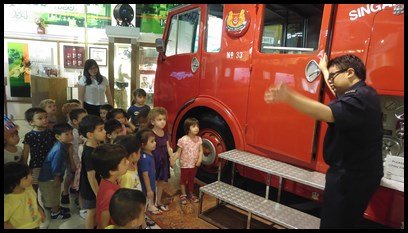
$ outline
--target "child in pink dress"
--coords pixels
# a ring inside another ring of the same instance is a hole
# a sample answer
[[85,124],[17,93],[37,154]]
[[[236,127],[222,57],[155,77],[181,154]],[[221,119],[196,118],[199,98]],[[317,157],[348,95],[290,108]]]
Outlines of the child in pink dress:
[[189,195],[189,199],[194,203],[199,202],[197,198],[194,194],[194,179],[197,171],[197,167],[201,165],[203,155],[202,140],[198,135],[199,131],[199,121],[195,118],[187,118],[184,123],[184,131],[186,135],[179,139],[177,143],[178,148],[177,151],[171,159],[173,164],[176,159],[180,156],[180,163],[181,177],[180,179],[182,195],[180,196],[181,204],[185,205],[187,202],[186,188],[186,184],[188,183]]

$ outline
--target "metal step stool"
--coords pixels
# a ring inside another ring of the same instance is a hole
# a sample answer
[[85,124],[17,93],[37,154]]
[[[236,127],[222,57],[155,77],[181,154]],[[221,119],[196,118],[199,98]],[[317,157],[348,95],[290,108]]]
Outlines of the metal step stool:
[[247,229],[249,229],[252,216],[252,214],[273,222],[290,229],[318,229],[320,225],[320,219],[302,212],[264,198],[246,191],[219,181],[200,187],[199,200],[199,217],[206,220],[206,217],[202,215],[202,206],[203,194],[208,194],[248,212]]

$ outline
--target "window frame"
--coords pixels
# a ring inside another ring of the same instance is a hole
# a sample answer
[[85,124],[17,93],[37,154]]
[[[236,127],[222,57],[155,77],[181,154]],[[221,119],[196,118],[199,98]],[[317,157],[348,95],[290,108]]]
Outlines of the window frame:
[[[174,49],[175,53],[168,56],[172,56],[186,54],[194,54],[198,52],[199,50],[200,31],[201,15],[201,7],[194,7],[196,8],[189,9],[185,11],[177,13],[171,16],[169,29],[166,36],[165,53],[166,55],[170,35],[172,30],[171,23],[175,16],[176,18],[176,40],[175,47]],[[196,40],[198,45],[197,47],[197,51],[195,51],[187,53],[177,53],[178,49],[179,39],[178,41],[179,35],[179,16],[185,14],[187,14],[194,11],[198,11],[198,22],[193,34],[198,34],[194,41],[193,39],[192,42],[193,43],[192,47],[194,51],[194,44]]]
[[220,4],[218,5],[222,5],[222,14],[221,21],[222,19],[221,34],[221,38],[219,46],[219,51],[208,51],[208,27],[209,29],[208,25],[209,21],[210,9],[209,4],[207,4],[206,25],[205,35],[204,40],[204,51],[208,53],[214,54],[216,53],[220,53],[222,49],[222,39],[224,31],[223,29],[224,27],[224,18],[225,8],[225,4]]
[[[282,25],[282,45],[278,46],[271,46],[267,45],[263,46],[265,23],[265,15],[267,10],[273,11],[272,12],[277,15],[272,9],[268,9],[267,6],[268,4],[264,4],[262,15],[261,17],[262,21],[259,33],[259,43],[258,52],[264,54],[311,54],[318,51],[319,45],[319,35],[323,25],[323,21],[324,5],[321,10],[319,32],[317,35],[317,48],[311,47],[305,47],[307,44],[308,35],[307,34],[310,27],[309,23],[310,21],[310,15],[307,19],[303,17],[291,9],[286,8],[287,10],[292,11],[296,15],[303,18],[302,21],[303,26],[302,29],[302,37],[305,39],[302,39],[302,47],[288,47],[283,45],[287,43],[287,33],[288,25],[294,24],[289,22],[285,17],[286,23],[282,24],[278,23],[270,25]],[[264,49],[270,49],[277,50],[280,52],[265,52]],[[293,50],[296,53],[288,53]],[[274,5],[273,3],[268,5]]]

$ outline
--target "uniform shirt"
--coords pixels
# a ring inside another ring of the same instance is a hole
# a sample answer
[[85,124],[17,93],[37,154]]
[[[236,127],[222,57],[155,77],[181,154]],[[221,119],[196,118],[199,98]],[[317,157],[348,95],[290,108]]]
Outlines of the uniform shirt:
[[154,158],[153,155],[142,152],[140,160],[138,162],[138,172],[142,188],[142,192],[146,194],[147,192],[144,179],[143,176],[143,172],[148,172],[150,182],[150,186],[153,192],[155,192],[156,188],[155,183],[155,179],[156,175]]
[[328,123],[328,127],[324,141],[323,150],[324,161],[332,167],[342,168],[347,171],[358,172],[370,172],[378,174],[383,174],[382,149],[382,120],[380,104],[376,91],[371,87],[367,86],[364,81],[360,81],[351,87],[342,95],[338,96],[338,98],[332,101],[328,105],[333,112],[334,122]]
[[54,133],[49,129],[47,129],[43,131],[36,131],[32,130],[26,134],[22,143],[24,144],[28,144],[30,147],[30,158],[29,167],[32,168],[41,168],[46,157],[56,141],[56,139]]
[[132,123],[138,128],[139,128],[140,124],[141,123],[137,121],[137,117],[140,111],[141,111],[146,108],[150,110],[150,107],[147,105],[141,106],[141,107],[133,105],[131,106],[130,106],[127,112],[127,116],[128,120],[130,118]]
[[45,182],[50,180],[54,180],[54,177],[58,176],[63,177],[67,166],[68,158],[68,145],[64,144],[59,141],[57,141],[54,145],[50,152],[48,153],[47,157],[44,162],[39,175],[38,180],[42,182]]
[[[117,183],[115,184],[107,180],[103,179],[102,179],[99,186],[99,190],[96,199],[96,222],[97,222],[99,226],[101,222],[101,215],[103,211],[109,211],[109,204],[111,199],[113,195],[120,187]],[[110,219],[108,224],[113,224],[113,223],[112,219]]]
[[4,164],[8,162],[19,162],[21,158],[22,154],[22,148],[19,146],[15,146],[17,147],[17,151],[15,152],[10,152],[5,149],[4,150]]
[[195,140],[192,139],[188,136],[186,135],[184,136],[178,140],[177,145],[177,146],[181,148],[182,150],[180,157],[180,168],[195,168],[199,157],[199,148],[202,143],[202,141],[201,137],[197,136],[196,136]]
[[86,77],[82,76],[78,82],[78,85],[83,86],[85,87],[84,102],[94,105],[102,105],[106,103],[105,98],[105,91],[109,84],[107,78],[103,76],[101,77],[103,78],[101,83],[99,85],[96,79],[91,79],[92,83],[90,85],[86,85]]
[[4,200],[4,222],[8,221],[17,229],[31,229],[39,227],[41,222],[41,215],[38,210],[37,200],[37,196],[35,192],[32,187],[30,187],[25,189],[22,193],[16,194],[11,193],[5,195]]
[[[91,187],[88,179],[87,172],[90,171],[94,170],[94,168],[92,158],[92,153],[95,148],[90,147],[84,144],[83,149],[81,163],[80,179],[79,184],[79,190],[81,197],[87,200],[93,200],[97,199]],[[95,176],[98,183],[99,184],[101,179],[99,174],[95,172]]]

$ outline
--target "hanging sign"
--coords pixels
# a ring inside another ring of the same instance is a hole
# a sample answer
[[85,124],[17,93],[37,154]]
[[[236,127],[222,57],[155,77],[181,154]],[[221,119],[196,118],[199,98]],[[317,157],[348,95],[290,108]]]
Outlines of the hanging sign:
[[248,29],[249,27],[250,21],[250,17],[248,12],[243,9],[241,9],[238,13],[236,12],[230,11],[226,19],[226,30],[228,35],[232,37],[240,37],[244,35]]

